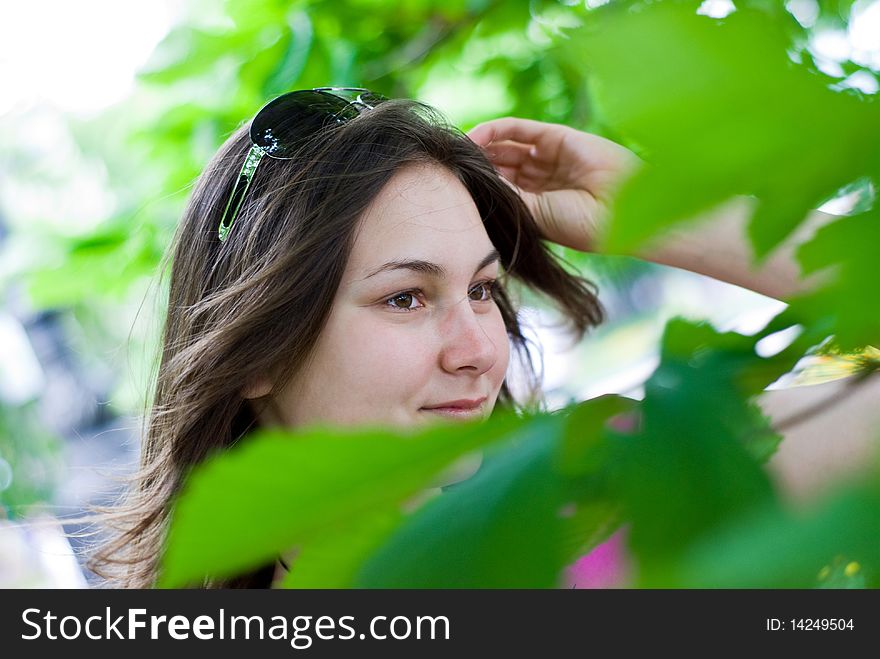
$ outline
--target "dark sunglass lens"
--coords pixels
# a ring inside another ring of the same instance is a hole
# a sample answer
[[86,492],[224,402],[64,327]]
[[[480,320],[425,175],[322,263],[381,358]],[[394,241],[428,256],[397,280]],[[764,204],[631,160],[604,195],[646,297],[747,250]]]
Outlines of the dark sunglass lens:
[[264,107],[253,120],[250,130],[251,140],[266,151],[271,157],[282,158],[291,156],[302,143],[325,127],[344,122],[358,115],[358,110],[343,99],[328,93],[318,91],[307,90],[288,93],[278,98]]
[[359,94],[359,100],[364,104],[373,107],[387,100],[387,97],[383,96],[380,94],[368,91]]

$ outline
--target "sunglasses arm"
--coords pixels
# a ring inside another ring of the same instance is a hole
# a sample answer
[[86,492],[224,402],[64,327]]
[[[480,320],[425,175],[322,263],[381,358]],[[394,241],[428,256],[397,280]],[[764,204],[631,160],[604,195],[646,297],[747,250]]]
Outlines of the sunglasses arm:
[[262,148],[256,145],[252,145],[243,165],[229,199],[218,229],[218,237],[221,242],[225,241],[238,214],[257,167],[265,153]]

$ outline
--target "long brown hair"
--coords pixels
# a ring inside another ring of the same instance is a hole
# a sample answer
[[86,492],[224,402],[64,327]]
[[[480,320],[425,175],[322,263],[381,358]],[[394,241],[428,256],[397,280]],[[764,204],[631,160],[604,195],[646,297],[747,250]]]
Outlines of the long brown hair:
[[[250,144],[247,123],[228,138],[200,175],[165,259],[172,262],[156,383],[144,417],[140,469],[133,479],[126,499],[108,518],[115,533],[93,556],[89,566],[114,586],[149,587],[154,583],[171,502],[187,471],[213,453],[233,445],[258,424],[254,407],[242,397],[243,384],[268,373],[277,391],[299,373],[322,331],[350,252],[359,218],[395,173],[408,165],[429,163],[446,167],[471,193],[507,276],[549,297],[569,320],[578,338],[604,317],[592,283],[567,271],[540,238],[539,229],[521,198],[501,179],[481,149],[429,107],[411,100],[390,100],[340,126],[325,129],[301,147],[298,157],[285,161],[263,158],[229,238],[220,243],[216,229]],[[528,376],[528,394],[517,402],[505,380],[497,405],[519,407],[539,405],[540,391],[514,305],[502,287],[496,297],[513,348]],[[204,585],[231,587],[269,585],[272,565],[236,579]]]

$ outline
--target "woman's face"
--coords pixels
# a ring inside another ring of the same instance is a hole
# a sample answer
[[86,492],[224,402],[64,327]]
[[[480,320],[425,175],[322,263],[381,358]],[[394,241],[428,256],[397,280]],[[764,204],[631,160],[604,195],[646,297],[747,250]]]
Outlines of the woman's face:
[[492,297],[492,283],[499,275],[498,257],[470,194],[452,173],[438,165],[418,165],[396,173],[360,220],[353,248],[326,325],[316,345],[312,358],[302,373],[274,398],[264,422],[296,427],[318,423],[338,425],[384,424],[408,427],[440,418],[486,418],[491,413],[504,379],[509,359],[509,343],[501,314]]

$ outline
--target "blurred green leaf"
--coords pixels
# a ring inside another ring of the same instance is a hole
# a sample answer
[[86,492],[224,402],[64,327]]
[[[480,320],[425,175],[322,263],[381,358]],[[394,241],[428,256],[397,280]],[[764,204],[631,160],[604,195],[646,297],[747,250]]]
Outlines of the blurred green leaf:
[[833,281],[818,290],[793,299],[785,317],[809,326],[831,323],[834,329],[835,342],[842,350],[859,350],[868,345],[880,346],[880,314],[877,309],[880,298],[880,271],[877,267],[877,252],[880,247],[880,207],[871,211],[840,219],[819,229],[813,239],[799,248],[797,255],[807,274],[827,268],[834,268]]
[[19,406],[0,404],[0,518],[26,519],[31,505],[49,503],[63,474],[62,443],[59,437],[45,428],[40,421],[40,411],[37,401],[31,401]]
[[160,584],[165,587],[181,586],[205,576],[224,577],[251,568],[294,546],[347,527],[365,515],[401,502],[425,487],[431,477],[457,457],[501,438],[516,421],[515,416],[499,414],[487,423],[462,425],[454,430],[440,426],[415,435],[372,430],[344,433],[317,428],[300,434],[278,431],[260,431],[237,447],[215,457],[193,472],[175,506],[162,567]]
[[568,565],[587,554],[611,537],[625,521],[623,509],[619,502],[609,499],[600,500],[587,500],[576,503],[569,514],[569,509],[563,506],[562,537],[561,546],[564,558],[563,564]]
[[732,519],[713,533],[702,539],[681,556],[670,576],[680,587],[745,588],[801,588],[820,585],[824,567],[836,556],[845,555],[849,562],[855,562],[859,572],[869,587],[880,587],[880,491],[877,487],[880,475],[875,472],[871,483],[850,487],[801,513],[789,512],[771,503],[738,519]]
[[515,438],[496,446],[473,478],[445,489],[444,494],[405,520],[399,530],[366,562],[357,584],[366,587],[550,587],[559,584],[561,569],[608,538],[619,526],[622,520],[620,504],[611,499],[607,487],[608,453],[603,450],[605,422],[634,407],[634,401],[610,396],[588,401],[522,428]]
[[89,302],[106,297],[123,300],[134,282],[152,275],[159,256],[150,232],[137,232],[133,234],[115,225],[107,225],[103,232],[73,239],[64,245],[67,255],[60,265],[53,263],[35,270],[31,273],[28,284],[28,292],[35,307],[48,309]]
[[822,568],[817,575],[818,583],[817,588],[824,589],[863,589],[867,587],[868,582],[862,565],[855,561],[849,560],[839,553],[830,563]]
[[[748,447],[755,436],[765,439],[773,432],[737,387],[738,372],[747,364],[742,347],[750,338],[729,333],[708,338],[714,331],[675,319],[668,324],[664,336],[661,363],[645,385],[645,397],[641,407],[643,418],[640,433],[615,439],[610,460],[614,466],[614,490],[632,524],[630,544],[640,563],[640,577],[644,585],[663,585],[658,567],[686,548],[691,542],[728,518],[748,510],[774,496],[770,482]],[[767,453],[766,446],[761,446],[762,456]]]
[[584,60],[604,118],[640,147],[650,164],[638,172],[621,190],[605,248],[613,253],[630,251],[673,223],[687,220],[736,194],[753,194],[761,201],[748,231],[758,256],[763,257],[792,231],[818,202],[842,186],[858,178],[880,171],[880,113],[876,101],[827,89],[832,80],[792,62],[785,53],[790,41],[779,24],[758,10],[740,9],[721,20],[695,14],[693,2],[641,3],[630,12],[615,3],[596,12],[586,26],[572,35],[570,54]]
[[532,422],[494,454],[487,455],[479,472],[472,478],[449,489],[412,516],[364,565],[356,582],[359,587],[384,588],[494,588],[500,587],[546,588],[555,586],[565,561],[562,545],[560,509],[563,503],[562,481],[554,468],[554,452],[562,426],[562,420],[549,417]]
[[401,522],[404,513],[397,506],[365,514],[355,519],[351,523],[305,543],[297,553],[282,584],[282,588],[348,588],[354,585],[357,572],[368,557],[379,545]]
[[314,32],[311,20],[307,12],[298,9],[291,12],[288,21],[290,32],[283,57],[281,58],[274,71],[264,83],[263,90],[267,97],[273,97],[295,88],[308,60],[314,39]]
[[599,472],[608,460],[608,452],[604,428],[610,419],[625,412],[632,412],[636,405],[635,401],[614,395],[606,395],[575,406],[569,414],[560,449],[557,459],[560,472],[568,476],[590,475]]

